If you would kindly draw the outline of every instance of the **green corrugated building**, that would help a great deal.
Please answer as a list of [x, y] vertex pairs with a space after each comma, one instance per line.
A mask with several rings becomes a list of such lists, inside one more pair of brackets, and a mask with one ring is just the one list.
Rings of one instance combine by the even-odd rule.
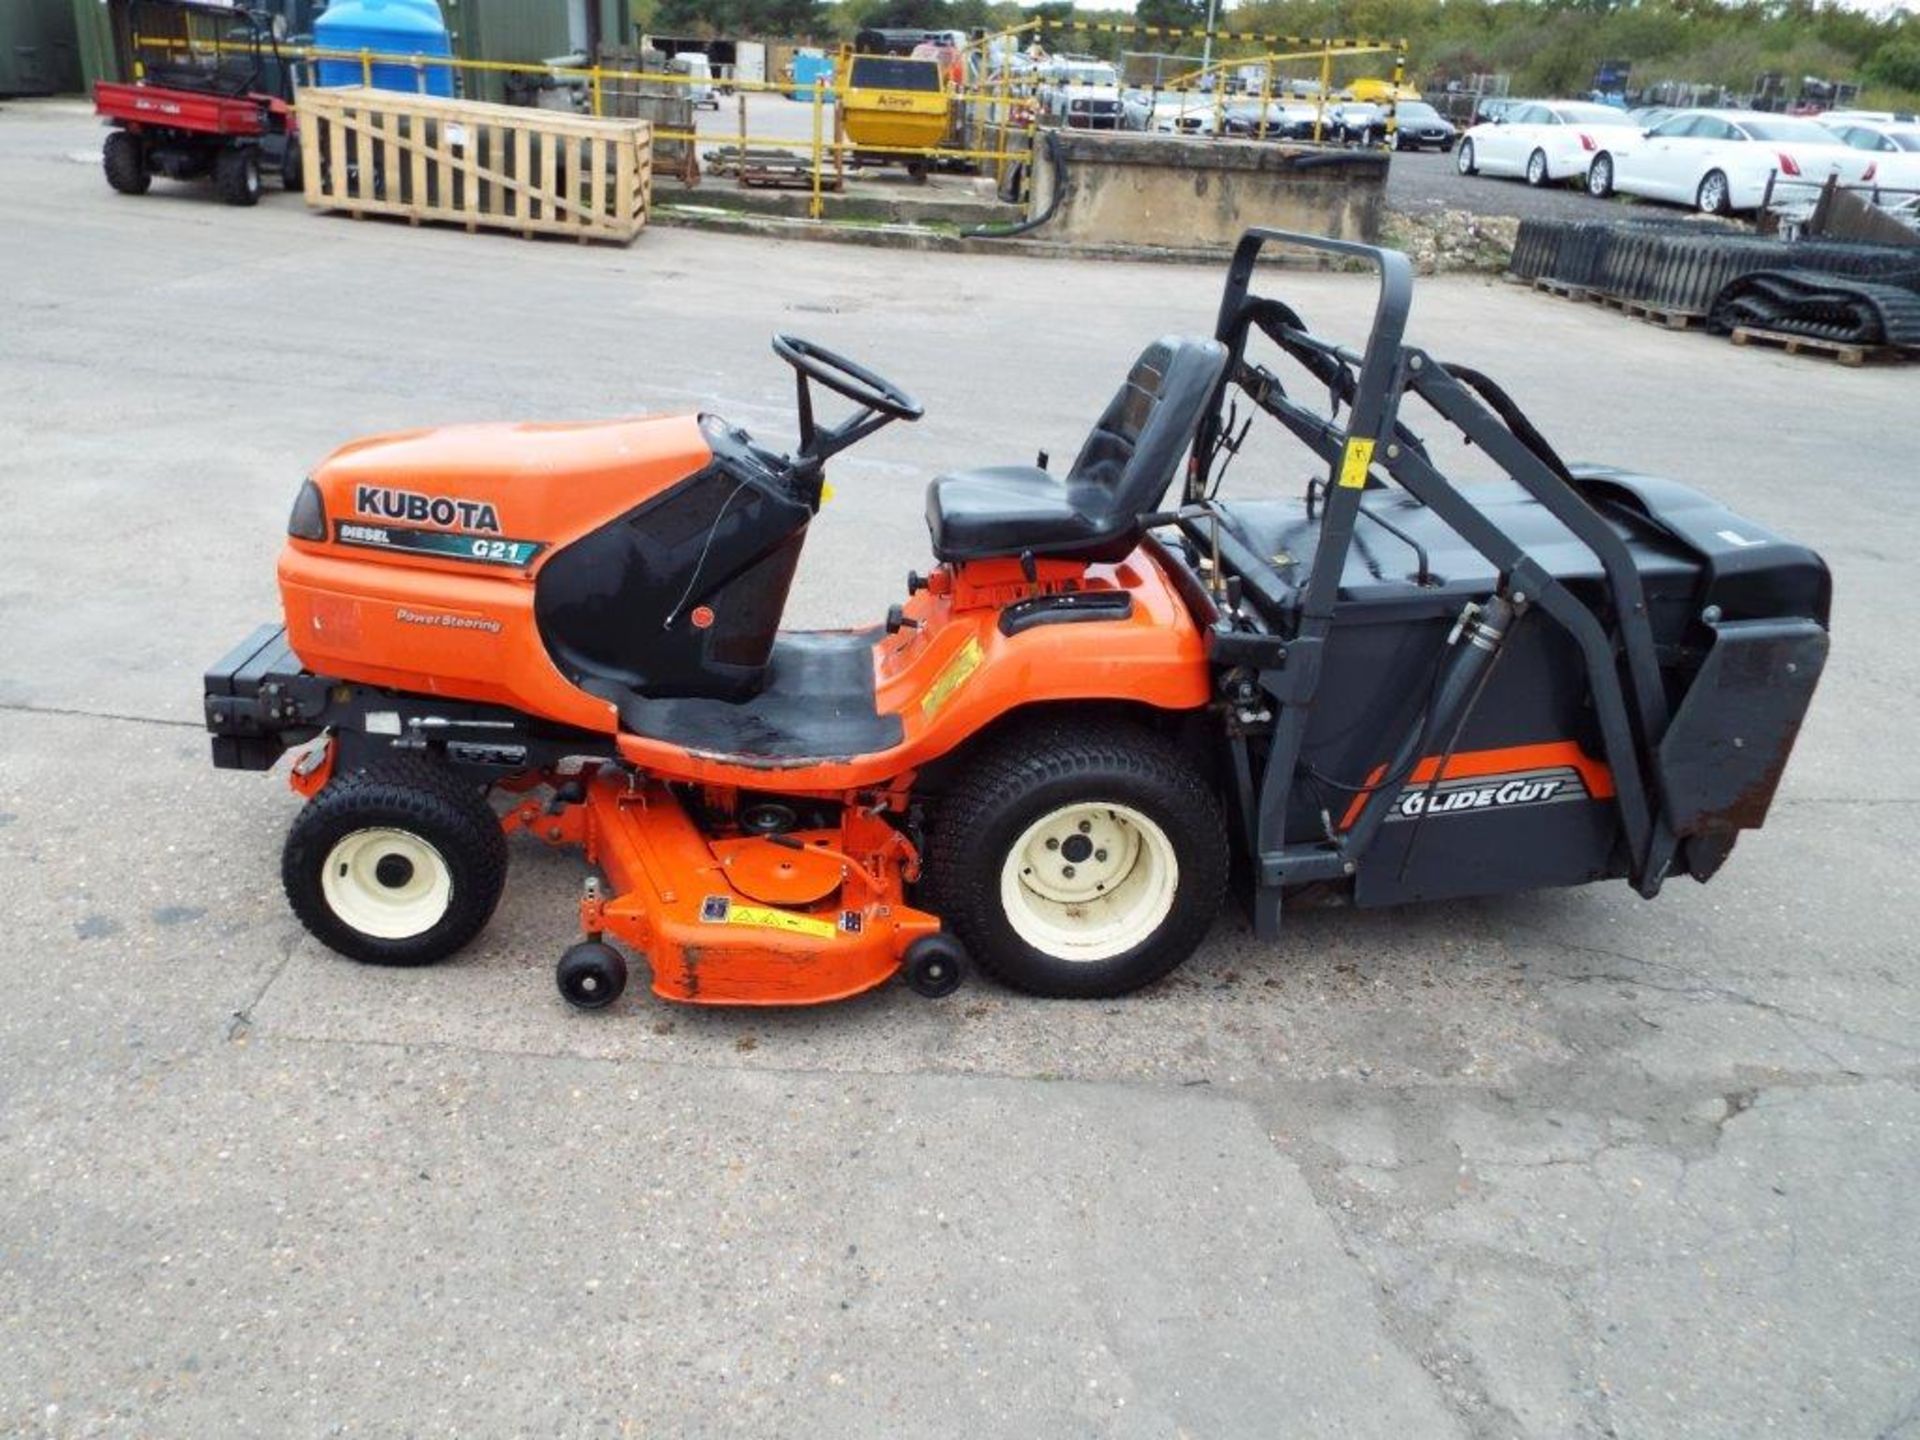
[[71, 0], [0, 0], [0, 96], [42, 95], [74, 91], [80, 87], [81, 73], [77, 37]]
[[[627, 45], [634, 33], [627, 0], [440, 0], [455, 55], [461, 59], [526, 63], [577, 51], [591, 53], [596, 45]], [[0, 0], [0, 15], [18, 5], [70, 6], [77, 33], [80, 64], [87, 85], [100, 78], [117, 78], [113, 24], [107, 0]], [[503, 75], [471, 73], [462, 77], [461, 92], [471, 98], [500, 100], [505, 92]], [[295, 0], [265, 6], [287, 14], [290, 26], [297, 33], [310, 28], [313, 15], [325, 7]]]

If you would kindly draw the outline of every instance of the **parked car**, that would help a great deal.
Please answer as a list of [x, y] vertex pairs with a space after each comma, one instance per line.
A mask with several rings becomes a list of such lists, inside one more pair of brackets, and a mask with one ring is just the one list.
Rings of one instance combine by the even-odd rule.
[[1826, 112], [1818, 118], [1830, 126], [1834, 124], [1898, 124], [1909, 125], [1920, 122], [1920, 116], [1911, 111], [1837, 109]]
[[1675, 106], [1649, 105], [1630, 109], [1627, 113], [1631, 122], [1644, 131], [1654, 128], [1679, 111]]
[[1876, 169], [1870, 180], [1877, 185], [1900, 190], [1920, 190], [1920, 125], [1910, 124], [1861, 122], [1834, 122], [1828, 120], [1822, 123], [1850, 147], [1870, 153], [1875, 157]]
[[1598, 197], [1621, 193], [1694, 206], [1704, 213], [1718, 214], [1759, 209], [1773, 181], [1776, 190], [1817, 186], [1834, 173], [1846, 184], [1859, 184], [1873, 175], [1874, 155], [1845, 145], [1835, 133], [1810, 120], [1753, 112], [1721, 110], [1681, 111], [1645, 134], [1634, 132], [1613, 137], [1591, 163], [1587, 173], [1587, 190]]
[[1431, 147], [1445, 153], [1453, 151], [1459, 132], [1451, 122], [1426, 101], [1399, 101], [1394, 108], [1395, 124], [1395, 148], [1399, 150], [1416, 150]]
[[1348, 100], [1328, 107], [1323, 125], [1323, 138], [1339, 140], [1351, 144], [1370, 144], [1384, 141], [1386, 130], [1386, 111], [1382, 106], [1369, 102]]
[[1485, 97], [1479, 100], [1476, 106], [1473, 118], [1474, 124], [1495, 122], [1504, 117], [1509, 110], [1524, 102], [1508, 97]]
[[1158, 133], [1193, 135], [1213, 135], [1217, 117], [1215, 104], [1210, 97], [1189, 92], [1182, 92], [1171, 96], [1162, 96], [1153, 101], [1142, 128]]
[[1623, 111], [1587, 102], [1522, 102], [1495, 123], [1474, 125], [1460, 141], [1456, 166], [1462, 174], [1522, 176], [1534, 187], [1560, 181], [1584, 179], [1595, 156], [1624, 138], [1639, 139], [1641, 132]]
[[1273, 99], [1266, 104], [1263, 130], [1261, 107], [1258, 101], [1232, 103], [1227, 107], [1223, 132], [1228, 135], [1276, 140], [1312, 139], [1317, 110], [1314, 105], [1296, 100]]

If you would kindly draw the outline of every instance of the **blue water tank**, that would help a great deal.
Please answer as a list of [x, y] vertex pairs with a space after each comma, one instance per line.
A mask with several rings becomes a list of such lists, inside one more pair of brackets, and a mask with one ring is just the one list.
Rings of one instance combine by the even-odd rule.
[[[313, 24], [315, 48], [386, 55], [448, 57], [452, 54], [447, 28], [436, 0], [334, 0]], [[455, 93], [451, 66], [410, 64], [376, 60], [370, 68], [373, 87], [448, 97]], [[317, 64], [319, 86], [361, 85], [366, 77], [359, 60], [323, 59]]]
[[792, 62], [792, 74], [794, 88], [790, 93], [790, 99], [811, 103], [815, 78], [823, 79], [826, 83], [824, 102], [831, 105], [835, 98], [832, 86], [834, 77], [834, 60], [832, 56], [815, 53], [811, 54], [802, 52], [794, 55]]

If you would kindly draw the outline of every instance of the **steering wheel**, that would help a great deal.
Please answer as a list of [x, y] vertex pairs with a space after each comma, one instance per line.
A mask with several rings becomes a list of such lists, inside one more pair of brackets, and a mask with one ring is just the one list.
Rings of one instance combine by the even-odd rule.
[[924, 407], [905, 390], [862, 366], [826, 348], [792, 335], [778, 334], [772, 340], [773, 351], [793, 367], [800, 376], [813, 380], [863, 408], [893, 420], [916, 421], [924, 415]]

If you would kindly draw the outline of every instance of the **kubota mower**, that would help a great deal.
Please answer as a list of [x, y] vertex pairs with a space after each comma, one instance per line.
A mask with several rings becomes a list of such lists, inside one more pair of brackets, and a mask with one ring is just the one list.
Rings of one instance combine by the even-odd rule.
[[[1064, 478], [1027, 465], [955, 472], [926, 492], [934, 563], [879, 626], [857, 632], [783, 633], [780, 616], [831, 456], [922, 407], [897, 385], [820, 347], [782, 335], [773, 348], [797, 373], [799, 448], [783, 455], [709, 414], [572, 425], [470, 425], [363, 440], [336, 453], [298, 491], [279, 568], [285, 625], [262, 626], [206, 677], [206, 716], [217, 766], [264, 770], [297, 745], [291, 783], [307, 799], [285, 846], [282, 875], [295, 912], [323, 943], [358, 961], [414, 965], [446, 957], [477, 935], [502, 894], [511, 834], [580, 848], [594, 869], [557, 979], [577, 1006], [611, 1003], [627, 978], [620, 944], [644, 954], [657, 995], [707, 1004], [794, 1004], [848, 997], [904, 972], [924, 994], [951, 990], [967, 955], [1010, 984], [1051, 996], [1112, 996], [1166, 975], [1200, 942], [1231, 884], [1265, 937], [1295, 894], [1342, 895], [1361, 907], [1623, 877], [1648, 898], [1680, 872], [1705, 881], [1765, 815], [1827, 654], [1828, 575], [1819, 557], [1679, 484], [1562, 460], [1493, 381], [1402, 343], [1412, 279], [1398, 252], [1255, 230], [1234, 255], [1213, 337], [1158, 340], [1139, 357]], [[1287, 303], [1249, 292], [1259, 252], [1277, 242], [1330, 251], [1374, 266], [1380, 293], [1363, 354], [1315, 336]], [[1258, 460], [1268, 487], [1306, 461], [1303, 494], [1223, 500], [1220, 481], [1262, 415], [1288, 460]], [[1413, 426], [1413, 401], [1472, 441], [1503, 478], [1456, 486]], [[815, 418], [816, 384], [855, 406], [838, 424]]]
[[179, 181], [209, 177], [221, 201], [249, 207], [260, 198], [262, 170], [279, 173], [287, 191], [302, 188], [301, 162], [291, 69], [277, 50], [284, 21], [245, 10], [236, 0], [127, 0], [110, 8], [109, 22], [136, 83], [96, 82], [96, 111], [113, 127], [103, 147], [103, 168], [110, 187], [124, 194], [145, 194], [155, 174]]

